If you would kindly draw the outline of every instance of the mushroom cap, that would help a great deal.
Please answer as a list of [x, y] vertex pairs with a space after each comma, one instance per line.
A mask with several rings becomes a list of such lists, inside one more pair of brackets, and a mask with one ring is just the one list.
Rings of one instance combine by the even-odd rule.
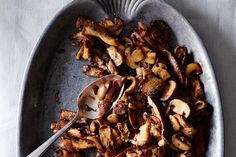
[[185, 117], [186, 119], [190, 114], [190, 112], [191, 110], [188, 104], [182, 100], [178, 99], [174, 99], [172, 100], [171, 100], [169, 104], [172, 109], [172, 111]]

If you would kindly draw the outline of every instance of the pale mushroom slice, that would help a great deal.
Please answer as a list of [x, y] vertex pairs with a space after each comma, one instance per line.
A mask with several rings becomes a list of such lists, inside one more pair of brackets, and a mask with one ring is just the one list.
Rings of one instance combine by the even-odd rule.
[[190, 150], [192, 146], [190, 142], [183, 136], [179, 134], [177, 134], [177, 133], [173, 135], [171, 139], [172, 142], [175, 147], [181, 150], [186, 151]]
[[171, 123], [172, 127], [174, 131], [179, 131], [180, 129], [180, 125], [177, 119], [177, 118], [172, 115], [169, 115], [169, 119]]
[[166, 65], [162, 63], [158, 63], [158, 64], [153, 65], [152, 69], [151, 69], [154, 74], [159, 76], [160, 78], [164, 80], [164, 81], [169, 79], [171, 76], [169, 72], [168, 73]]
[[142, 146], [148, 143], [150, 138], [150, 123], [148, 122], [147, 121], [144, 125], [140, 126], [139, 131], [140, 129], [140, 132], [136, 134], [135, 135], [132, 141], [130, 142], [133, 144], [137, 146]]
[[182, 127], [181, 132], [187, 136], [192, 138], [196, 133], [198, 131], [190, 125], [186, 118], [185, 119], [182, 115], [176, 114], [174, 116], [178, 121], [179, 123]]
[[178, 99], [174, 99], [169, 102], [170, 107], [174, 113], [180, 114], [181, 115], [185, 117], [186, 118], [188, 118], [190, 114], [191, 110], [188, 104], [188, 103], [185, 102], [185, 101]]
[[140, 84], [140, 91], [146, 95], [149, 96], [153, 96], [157, 94], [159, 94], [160, 91], [164, 88], [165, 82], [161, 79], [160, 79], [154, 75], [148, 75]]
[[176, 82], [172, 80], [169, 80], [167, 85], [166, 85], [162, 94], [160, 98], [161, 101], [166, 101], [170, 99], [173, 95], [176, 90], [177, 86]]
[[80, 130], [73, 128], [72, 128], [67, 131], [68, 135], [74, 138], [75, 138], [79, 139], [83, 137], [83, 135], [82, 135]]
[[112, 128], [108, 125], [104, 125], [100, 127], [99, 130], [99, 136], [102, 144], [107, 150], [109, 149], [110, 151], [113, 147], [114, 149], [114, 143], [112, 133]]
[[145, 57], [143, 53], [142, 52], [141, 48], [137, 48], [133, 51], [131, 53], [131, 47], [129, 47], [125, 49], [126, 63], [130, 68], [135, 69], [139, 67], [137, 64], [137, 62], [138, 62], [144, 59]]
[[187, 77], [197, 76], [201, 74], [202, 74], [202, 69], [200, 64], [198, 63], [191, 63], [187, 65], [185, 69], [185, 73]]
[[107, 72], [103, 69], [96, 66], [87, 65], [83, 67], [83, 73], [86, 75], [94, 77], [101, 77], [105, 75], [106, 73]]
[[82, 30], [85, 35], [87, 35], [94, 36], [99, 38], [104, 42], [109, 45], [115, 46], [119, 46], [120, 44], [118, 40], [108, 35], [104, 29], [105, 28], [103, 28], [95, 23], [95, 22], [88, 20], [87, 19], [84, 25], [83, 30]]
[[109, 55], [111, 59], [112, 59], [116, 66], [120, 66], [123, 62], [123, 57], [121, 53], [115, 48], [117, 47], [111, 46], [107, 48], [107, 52]]
[[149, 64], [154, 64], [156, 60], [156, 52], [148, 52], [147, 54], [146, 52], [146, 56], [144, 60], [144, 61]]
[[113, 124], [118, 124], [116, 123], [120, 122], [120, 116], [114, 113], [112, 113], [108, 115], [106, 119], [107, 119], [107, 121]]

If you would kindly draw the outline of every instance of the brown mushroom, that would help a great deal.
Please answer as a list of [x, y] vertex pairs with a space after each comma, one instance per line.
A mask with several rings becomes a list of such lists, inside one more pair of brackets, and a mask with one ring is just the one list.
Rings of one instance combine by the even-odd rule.
[[163, 88], [165, 84], [165, 82], [161, 79], [160, 79], [153, 75], [149, 75], [141, 82], [140, 87], [140, 89], [144, 94], [149, 96], [153, 96], [159, 93]]
[[187, 65], [185, 69], [185, 73], [187, 77], [197, 76], [201, 74], [202, 74], [202, 69], [199, 63], [191, 63]]
[[73, 128], [72, 128], [67, 131], [67, 132], [69, 136], [79, 139], [82, 138], [82, 134], [81, 134], [80, 130]]
[[112, 59], [116, 66], [120, 66], [123, 62], [123, 57], [121, 53], [113, 46], [111, 46], [107, 48], [107, 52], [109, 55], [111, 59]]
[[177, 119], [177, 118], [172, 115], [169, 115], [169, 119], [171, 123], [172, 127], [174, 131], [179, 131], [180, 129], [180, 125]]
[[110, 113], [112, 114], [108, 115], [106, 119], [107, 119], [107, 121], [113, 124], [117, 124], [120, 120], [120, 119], [119, 115], [118, 115], [114, 113]]
[[104, 125], [100, 127], [99, 130], [99, 136], [102, 144], [106, 149], [110, 150], [114, 147], [114, 143], [112, 135], [112, 130], [110, 126], [108, 125]]
[[121, 137], [123, 141], [129, 141], [130, 139], [130, 134], [131, 134], [129, 129], [127, 123], [123, 122], [121, 123], [117, 123], [117, 127], [121, 134]]
[[117, 68], [116, 67], [112, 60], [111, 59], [107, 62], [106, 66], [107, 64], [107, 68], [110, 73], [116, 75], [118, 74]]
[[136, 78], [132, 76], [128, 76], [127, 79], [127, 81], [132, 81], [130, 85], [130, 86], [124, 91], [128, 93], [135, 94], [138, 90], [138, 86], [139, 80]]
[[131, 109], [128, 109], [128, 117], [130, 124], [133, 128], [136, 128], [135, 115], [134, 116], [135, 112]]
[[145, 57], [144, 61], [149, 64], [154, 64], [156, 60], [156, 53], [154, 52], [148, 52]]
[[68, 139], [61, 139], [61, 140], [58, 145], [60, 148], [69, 152], [74, 152], [75, 150], [72, 144], [72, 141]]
[[185, 151], [187, 151], [191, 149], [191, 144], [185, 137], [180, 135], [181, 134], [175, 134], [173, 135], [171, 140], [174, 146], [179, 149]]
[[99, 38], [104, 42], [109, 45], [115, 46], [119, 46], [120, 44], [118, 40], [113, 38], [114, 37], [109, 36], [103, 28], [95, 23], [95, 22], [88, 20], [86, 20], [86, 21], [83, 28], [83, 33], [86, 35], [94, 36]]
[[184, 82], [184, 79], [182, 73], [182, 72], [176, 60], [173, 55], [172, 55], [170, 51], [166, 50], [164, 50], [162, 51], [169, 61], [170, 64], [174, 72], [178, 77], [181, 84], [185, 83]]
[[109, 19], [105, 19], [100, 22], [100, 25], [107, 30], [110, 34], [114, 36], [118, 36], [122, 31], [123, 29], [123, 25], [124, 25], [122, 20], [120, 18], [116, 18], [113, 20]]
[[174, 99], [169, 102], [170, 107], [174, 113], [176, 113], [185, 117], [185, 118], [189, 118], [188, 117], [190, 114], [191, 109], [190, 108], [188, 104], [182, 100], [178, 99]]
[[183, 68], [184, 66], [185, 68], [185, 66], [189, 60], [187, 48], [185, 47], [184, 47], [177, 45], [174, 49], [174, 54], [176, 58]]
[[172, 80], [169, 80], [167, 85], [166, 85], [160, 98], [161, 101], [165, 101], [169, 100], [176, 90], [177, 86], [176, 82]]
[[140, 48], [136, 48], [131, 54], [131, 47], [129, 47], [125, 49], [126, 61], [126, 63], [130, 68], [135, 69], [139, 66], [136, 64], [136, 63], [144, 59], [145, 58], [143, 54], [141, 49]]
[[140, 35], [136, 32], [133, 32], [130, 37], [130, 38], [136, 47], [137, 46], [143, 46], [145, 41], [144, 41]]
[[108, 81], [104, 83], [102, 83], [100, 84], [98, 89], [97, 92], [98, 99], [101, 100], [104, 98], [108, 90], [109, 86], [109, 82]]
[[191, 77], [191, 82], [192, 94], [193, 98], [197, 99], [198, 100], [204, 100], [205, 98], [204, 94], [204, 90], [203, 85], [199, 79], [200, 78], [194, 77], [192, 79]]
[[174, 116], [178, 121], [179, 123], [182, 127], [181, 132], [187, 136], [189, 137], [193, 137], [194, 134], [196, 134], [197, 130], [190, 125], [184, 117], [178, 114], [175, 114]]
[[132, 141], [130, 142], [133, 144], [137, 146], [142, 146], [148, 143], [150, 138], [150, 123], [148, 122], [147, 121], [144, 125], [140, 126], [139, 130], [141, 131], [137, 134], [136, 133]]
[[166, 80], [170, 78], [172, 76], [170, 74], [167, 70], [166, 66], [162, 63], [158, 63], [158, 64], [153, 66], [152, 68], [152, 72], [157, 75], [163, 80], [165, 81]]
[[133, 43], [131, 39], [127, 37], [123, 37], [125, 38], [122, 38], [122, 43], [125, 47], [125, 48], [129, 47], [133, 47]]
[[96, 66], [87, 65], [83, 67], [83, 73], [86, 75], [93, 77], [101, 77], [105, 75], [106, 73], [107, 72], [103, 69]]

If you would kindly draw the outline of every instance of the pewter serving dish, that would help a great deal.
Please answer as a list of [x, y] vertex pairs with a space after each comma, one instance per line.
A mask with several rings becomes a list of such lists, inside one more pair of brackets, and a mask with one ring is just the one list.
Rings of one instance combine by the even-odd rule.
[[[82, 66], [87, 63], [81, 61], [77, 61], [75, 56], [78, 49], [70, 46], [71, 42], [68, 38], [75, 28], [75, 24], [76, 18], [80, 15], [91, 18], [98, 21], [106, 17], [120, 17], [130, 26], [140, 21], [148, 22], [154, 19], [161, 19], [167, 22], [172, 29], [176, 38], [176, 42], [187, 47], [193, 54], [195, 60], [201, 64], [204, 72], [201, 78], [204, 84], [208, 104], [212, 104], [214, 110], [211, 123], [208, 149], [206, 155], [208, 157], [223, 157], [224, 142], [223, 123], [221, 105], [216, 81], [214, 73], [206, 51], [201, 41], [193, 29], [183, 16], [170, 6], [161, 0], [75, 0], [62, 9], [59, 13], [53, 20], [44, 32], [30, 57], [23, 81], [19, 105], [18, 138], [17, 151], [18, 149], [18, 156], [26, 156], [52, 135], [50, 128], [50, 123], [57, 120], [59, 116], [58, 112], [60, 108], [64, 108], [76, 110], [76, 100], [79, 93], [92, 79], [82, 74]], [[45, 156], [52, 156], [54, 150], [52, 147]]]

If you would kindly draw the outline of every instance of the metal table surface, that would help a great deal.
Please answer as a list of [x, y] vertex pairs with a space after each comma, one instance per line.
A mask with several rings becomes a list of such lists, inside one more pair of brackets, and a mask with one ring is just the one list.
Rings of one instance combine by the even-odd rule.
[[[72, 0], [0, 0], [0, 125], [0, 152], [1, 152], [0, 156], [9, 157], [16, 156], [16, 126], [18, 110], [18, 100], [20, 87], [27, 61], [32, 50], [44, 29], [58, 11]], [[236, 62], [236, 0], [206, 0], [202, 1], [190, 0], [165, 0], [170, 4], [176, 8], [179, 12], [183, 14], [192, 25], [202, 40], [207, 49], [216, 74], [216, 76], [219, 86], [223, 108], [225, 129], [225, 157], [236, 157], [236, 152], [235, 142], [236, 140], [236, 127], [235, 123], [236, 115], [236, 82], [235, 84], [236, 76], [235, 64]]]

